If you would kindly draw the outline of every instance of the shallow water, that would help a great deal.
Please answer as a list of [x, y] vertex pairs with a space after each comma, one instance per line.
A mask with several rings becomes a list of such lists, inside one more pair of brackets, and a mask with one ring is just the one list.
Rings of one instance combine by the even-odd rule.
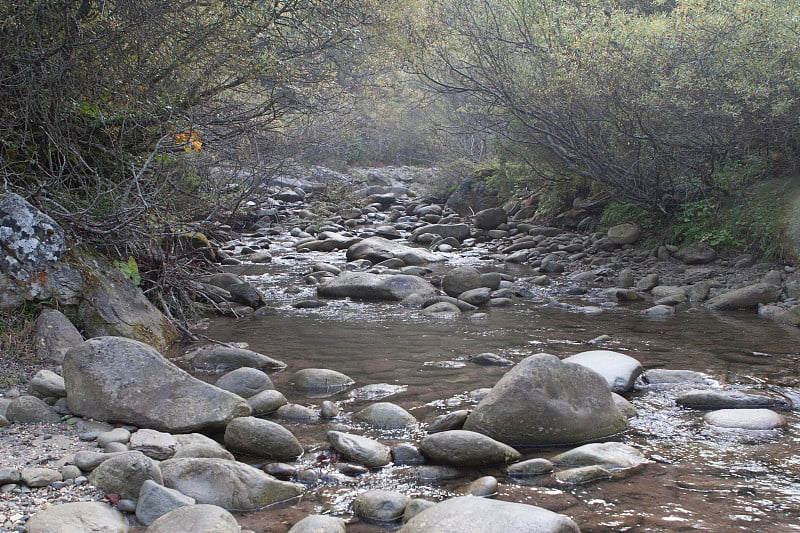
[[[674, 318], [659, 320], [643, 318], [635, 308], [609, 307], [599, 312], [600, 301], [590, 295], [578, 300], [554, 302], [550, 290], [527, 287], [538, 295], [504, 309], [490, 309], [483, 319], [430, 320], [396, 304], [331, 301], [327, 307], [311, 310], [292, 309], [291, 302], [314, 296], [314, 289], [301, 284], [300, 275], [312, 261], [344, 262], [342, 254], [279, 254], [273, 265], [240, 267], [236, 270], [262, 289], [277, 314], [261, 318], [215, 319], [201, 332], [219, 341], [246, 342], [250, 348], [288, 363], [287, 371], [271, 375], [276, 386], [290, 401], [317, 407], [324, 398], [307, 398], [293, 391], [287, 380], [296, 369], [316, 367], [335, 369], [354, 378], [357, 387], [385, 382], [399, 391], [385, 398], [406, 408], [423, 423], [452, 410], [467, 408], [476, 403], [469, 392], [493, 385], [508, 369], [478, 366], [467, 361], [469, 356], [489, 351], [515, 361], [537, 352], [566, 356], [594, 348], [586, 342], [604, 334], [612, 339], [598, 348], [616, 350], [637, 358], [647, 368], [689, 369], [706, 373], [712, 381], [731, 388], [768, 390], [800, 402], [800, 329], [775, 324], [748, 313], [718, 314], [699, 309], [680, 310]], [[353, 519], [348, 507], [356, 494], [367, 488], [391, 488], [433, 500], [448, 497], [481, 475], [496, 475], [501, 484], [497, 498], [539, 505], [572, 517], [584, 531], [800, 531], [800, 418], [795, 410], [784, 412], [789, 422], [787, 428], [771, 432], [724, 432], [711, 429], [702, 422], [702, 412], [676, 408], [674, 398], [686, 388], [642, 389], [627, 395], [640, 413], [618, 439], [644, 451], [651, 463], [613, 479], [574, 488], [558, 484], [549, 475], [524, 480], [508, 478], [501, 469], [463, 470], [460, 478], [439, 484], [416, 480], [405, 467], [390, 467], [342, 482], [320, 482], [307, 488], [302, 499], [240, 516], [242, 526], [258, 531], [282, 532], [308, 513], [330, 513], [351, 520], [349, 532], [389, 531], [398, 525], [367, 524]], [[347, 415], [376, 399], [353, 399], [345, 391], [327, 398], [339, 402], [345, 415], [335, 422], [306, 425], [286, 423], [309, 451], [302, 461], [310, 466], [327, 447], [324, 434], [334, 424], [343, 424], [388, 443], [420, 440], [425, 428], [407, 432], [378, 431], [351, 423]], [[563, 449], [524, 449], [526, 457], [551, 457]]]

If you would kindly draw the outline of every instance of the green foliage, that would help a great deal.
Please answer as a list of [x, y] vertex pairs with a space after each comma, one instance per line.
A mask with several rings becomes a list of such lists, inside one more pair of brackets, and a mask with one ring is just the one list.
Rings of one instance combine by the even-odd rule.
[[664, 219], [663, 215], [651, 209], [647, 209], [639, 205], [635, 204], [612, 201], [605, 206], [600, 217], [600, 224], [607, 228], [617, 224], [629, 222], [635, 223], [642, 229], [647, 232], [655, 231], [661, 227]]
[[127, 262], [115, 261], [114, 265], [121, 270], [123, 274], [127, 277], [136, 285], [140, 285], [142, 280], [139, 270], [138, 264], [133, 256], [129, 256]]
[[672, 241], [679, 245], [702, 242], [724, 250], [734, 250], [750, 252], [768, 259], [779, 260], [786, 258], [789, 253], [785, 236], [792, 214], [788, 211], [795, 187], [790, 179], [776, 179], [759, 183], [752, 187], [743, 189], [731, 196], [687, 202], [675, 213], [671, 233]]

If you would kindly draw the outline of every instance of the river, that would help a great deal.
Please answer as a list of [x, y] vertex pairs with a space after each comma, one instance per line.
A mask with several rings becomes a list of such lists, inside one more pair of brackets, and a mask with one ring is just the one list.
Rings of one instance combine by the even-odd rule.
[[[325, 436], [329, 428], [343, 424], [385, 442], [418, 442], [424, 434], [424, 425], [438, 415], [476, 404], [472, 391], [493, 386], [507, 369], [474, 365], [467, 357], [489, 351], [515, 361], [540, 351], [563, 357], [596, 348], [586, 342], [605, 334], [610, 339], [598, 348], [620, 351], [638, 359], [645, 368], [687, 369], [705, 373], [711, 382], [730, 389], [767, 390], [800, 403], [800, 330], [762, 319], [751, 313], [712, 313], [700, 307], [681, 309], [670, 319], [653, 319], [642, 316], [636, 307], [614, 306], [590, 293], [576, 298], [554, 297], [555, 288], [526, 287], [535, 295], [510, 307], [489, 309], [483, 316], [432, 320], [394, 303], [368, 303], [337, 299], [318, 309], [294, 309], [292, 302], [314, 297], [315, 289], [303, 283], [300, 275], [316, 260], [344, 265], [344, 252], [296, 254], [287, 240], [271, 246], [275, 260], [268, 265], [244, 265], [230, 268], [261, 289], [275, 313], [265, 317], [214, 318], [199, 331], [219, 341], [247, 343], [249, 348], [288, 363], [286, 371], [271, 375], [276, 388], [292, 402], [318, 408], [323, 398], [308, 398], [291, 389], [287, 379], [301, 368], [330, 368], [351, 376], [358, 386], [385, 383], [398, 392], [384, 399], [408, 409], [423, 425], [412, 431], [380, 431], [352, 423], [347, 416], [375, 399], [352, 399], [346, 391], [331, 397], [344, 411], [339, 420], [314, 424], [283, 423], [297, 436], [308, 452], [300, 461], [310, 468], [327, 448]], [[303, 497], [262, 511], [238, 516], [241, 525], [257, 532], [282, 532], [308, 513], [330, 513], [349, 520], [348, 532], [390, 531], [400, 525], [364, 523], [353, 517], [348, 506], [357, 493], [368, 488], [390, 488], [417, 497], [438, 500], [453, 495], [475, 478], [489, 474], [500, 480], [499, 499], [538, 505], [570, 516], [585, 531], [677, 532], [682, 531], [800, 531], [800, 418], [794, 410], [783, 412], [789, 422], [786, 428], [767, 432], [716, 431], [703, 422], [703, 412], [675, 407], [674, 398], [689, 388], [640, 388], [626, 395], [638, 411], [628, 430], [614, 438], [641, 449], [651, 462], [644, 466], [589, 485], [565, 486], [547, 475], [523, 480], [506, 476], [502, 468], [463, 469], [459, 478], [437, 483], [416, 479], [406, 467], [392, 466], [343, 481], [320, 481], [307, 487]], [[507, 267], [482, 265], [468, 255], [451, 255], [449, 265], [473, 262], [484, 271]], [[564, 449], [526, 449], [524, 457], [550, 457]], [[528, 271], [517, 265], [507, 271], [524, 279]]]

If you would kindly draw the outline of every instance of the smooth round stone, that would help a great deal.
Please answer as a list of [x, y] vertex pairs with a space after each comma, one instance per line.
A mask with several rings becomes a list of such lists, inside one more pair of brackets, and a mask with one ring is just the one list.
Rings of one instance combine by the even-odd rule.
[[280, 460], [289, 459], [295, 459], [303, 452], [303, 448], [294, 435], [287, 429], [277, 423], [253, 417], [240, 417], [230, 422], [226, 428], [224, 438], [225, 444], [230, 448], [253, 456]]
[[416, 498], [412, 498], [407, 504], [403, 514], [403, 523], [407, 522], [415, 516], [419, 514], [425, 510], [435, 505], [435, 502], [430, 501]]
[[230, 372], [220, 377], [216, 382], [216, 386], [233, 393], [245, 399], [249, 398], [265, 390], [275, 389], [269, 376], [264, 372], [255, 368], [247, 367], [241, 367]]
[[251, 408], [253, 416], [263, 415], [272, 413], [288, 403], [288, 401], [282, 393], [276, 390], [264, 390], [247, 399], [247, 401]]
[[435, 418], [429, 425], [427, 429], [427, 433], [434, 433], [451, 430], [458, 430], [462, 428], [469, 414], [469, 410], [458, 410], [453, 412], [441, 415]]
[[148, 533], [174, 533], [180, 531], [190, 531], [194, 533], [237, 533], [242, 531], [235, 518], [226, 510], [215, 505], [201, 504], [180, 507], [156, 519], [147, 530]]
[[535, 458], [513, 464], [508, 467], [507, 471], [508, 475], [521, 477], [524, 476], [536, 476], [552, 472], [553, 468], [552, 462], [544, 458]]
[[318, 422], [321, 414], [313, 409], [299, 404], [289, 403], [280, 407], [279, 407], [275, 413], [276, 417], [282, 420], [292, 422], [303, 422], [305, 423]]
[[426, 316], [441, 317], [455, 317], [461, 315], [461, 310], [454, 304], [447, 302], [437, 302], [423, 309], [420, 313]]
[[465, 489], [465, 493], [473, 496], [482, 497], [490, 496], [496, 494], [498, 490], [498, 480], [493, 476], [483, 476], [470, 483]]
[[437, 463], [458, 466], [477, 466], [511, 462], [520, 459], [520, 453], [512, 447], [477, 432], [460, 430], [451, 430], [438, 433], [430, 434], [421, 441], [420, 449], [425, 456]]
[[328, 369], [309, 368], [296, 372], [290, 380], [296, 389], [303, 392], [317, 394], [333, 394], [342, 390], [353, 384], [354, 380], [342, 373]]
[[627, 444], [616, 442], [607, 442], [605, 443], [590, 443], [559, 454], [551, 459], [554, 464], [573, 467], [599, 465], [611, 470], [634, 468], [648, 461], [641, 451]]
[[417, 465], [424, 464], [425, 460], [418, 448], [413, 443], [400, 443], [393, 446], [391, 450], [393, 461], [396, 465]]
[[487, 366], [513, 366], [514, 362], [510, 360], [493, 353], [483, 353], [476, 355], [469, 358], [470, 362], [480, 365]]
[[409, 501], [409, 497], [401, 493], [395, 491], [379, 490], [370, 490], [356, 496], [353, 505], [353, 512], [358, 516], [367, 520], [382, 521], [393, 521], [402, 517], [405, 507]]
[[415, 425], [417, 422], [416, 418], [403, 408], [395, 404], [387, 402], [379, 402], [370, 405], [353, 414], [353, 420], [370, 424], [376, 426], [386, 428], [401, 428]]
[[609, 470], [602, 466], [597, 465], [593, 465], [560, 471], [555, 474], [556, 480], [562, 483], [569, 484], [584, 484], [593, 482], [598, 480], [611, 478], [612, 474]]
[[409, 472], [417, 479], [427, 482], [438, 482], [448, 480], [459, 479], [462, 475], [461, 470], [453, 467], [438, 465], [421, 465], [413, 467]]
[[28, 468], [21, 471], [21, 481], [27, 486], [32, 488], [45, 487], [55, 482], [62, 481], [62, 475], [59, 471], [48, 468]]
[[735, 391], [707, 390], [692, 390], [683, 394], [676, 399], [676, 404], [686, 407], [702, 409], [746, 409], [763, 408], [786, 409], [791, 407], [791, 403], [783, 398], [777, 398], [758, 394]]
[[341, 518], [325, 515], [310, 515], [293, 525], [288, 533], [346, 533], [345, 521]]
[[659, 318], [664, 317], [669, 317], [675, 315], [675, 310], [673, 307], [666, 305], [656, 305], [642, 311], [642, 314], [649, 317]]
[[759, 430], [769, 430], [778, 428], [786, 425], [786, 419], [778, 413], [767, 409], [723, 409], [707, 413], [704, 418], [705, 422], [710, 425], [716, 427], [730, 429]]
[[381, 467], [389, 464], [392, 460], [390, 448], [377, 441], [369, 438], [336, 431], [329, 431], [327, 435], [327, 439], [334, 449], [340, 453], [348, 460], [370, 467]]
[[50, 533], [100, 531], [108, 533], [124, 533], [130, 531], [127, 522], [120, 512], [108, 505], [100, 502], [76, 502], [52, 506], [32, 516], [26, 525], [28, 533]]
[[331, 401], [327, 400], [322, 402], [321, 407], [321, 413], [322, 418], [329, 419], [335, 418], [339, 415], [340, 411], [338, 405]]
[[618, 352], [607, 350], [592, 350], [579, 353], [565, 359], [562, 361], [582, 365], [596, 372], [605, 378], [613, 392], [625, 392], [631, 388], [635, 380], [643, 371], [641, 363], [633, 357]]

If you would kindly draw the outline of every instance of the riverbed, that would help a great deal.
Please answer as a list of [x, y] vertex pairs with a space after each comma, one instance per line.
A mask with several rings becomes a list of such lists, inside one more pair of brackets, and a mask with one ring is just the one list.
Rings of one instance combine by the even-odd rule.
[[[272, 244], [273, 262], [266, 265], [241, 265], [230, 269], [260, 289], [272, 311], [261, 317], [214, 318], [198, 331], [219, 341], [246, 343], [249, 348], [286, 362], [289, 368], [271, 376], [276, 387], [291, 401], [316, 409], [324, 399], [336, 401], [343, 413], [336, 420], [310, 424], [284, 423], [308, 450], [300, 463], [320, 472], [320, 480], [308, 485], [301, 499], [258, 512], [238, 516], [241, 525], [257, 532], [282, 532], [308, 513], [328, 513], [350, 520], [348, 532], [375, 532], [395, 529], [399, 524], [364, 523], [353, 517], [349, 506], [356, 494], [369, 488], [392, 488], [410, 496], [439, 500], [457, 494], [471, 481], [483, 475], [495, 475], [501, 483], [496, 498], [538, 505], [570, 516], [583, 531], [799, 531], [800, 519], [800, 418], [795, 410], [783, 411], [789, 424], [783, 429], [759, 432], [718, 431], [703, 423], [703, 412], [676, 407], [674, 398], [695, 386], [651, 387], [643, 383], [626, 396], [638, 410], [628, 430], [614, 438], [642, 450], [650, 462], [634, 470], [616, 474], [613, 479], [577, 486], [561, 485], [548, 475], [525, 479], [508, 477], [502, 468], [463, 469], [455, 479], [433, 481], [417, 478], [408, 467], [392, 466], [344, 480], [325, 476], [326, 431], [343, 426], [386, 443], [418, 442], [425, 433], [425, 424], [442, 413], [474, 407], [483, 388], [492, 387], [508, 368], [473, 365], [468, 357], [489, 351], [516, 362], [529, 355], [544, 352], [564, 357], [592, 349], [616, 350], [638, 359], [645, 368], [686, 369], [706, 374], [706, 387], [761, 391], [800, 402], [800, 331], [745, 312], [714, 313], [697, 306], [681, 306], [673, 317], [656, 319], [641, 315], [642, 304], [618, 305], [591, 292], [567, 298], [558, 289], [562, 279], [555, 275], [551, 287], [529, 285], [526, 266], [488, 263], [469, 253], [450, 254], [439, 270], [461, 263], [513, 275], [530, 294], [513, 305], [447, 319], [431, 319], [398, 304], [333, 300], [316, 309], [296, 309], [292, 303], [315, 298], [315, 287], [305, 284], [302, 276], [315, 261], [345, 265], [344, 252], [298, 254], [287, 237]], [[309, 398], [293, 390], [287, 379], [301, 368], [328, 368], [350, 375], [357, 387], [381, 383], [388, 396], [351, 397], [347, 390], [325, 398]], [[349, 414], [378, 399], [403, 406], [421, 422], [412, 430], [378, 430], [351, 422]], [[564, 449], [522, 449], [526, 457], [551, 457]], [[590, 344], [602, 336], [603, 343]]]

